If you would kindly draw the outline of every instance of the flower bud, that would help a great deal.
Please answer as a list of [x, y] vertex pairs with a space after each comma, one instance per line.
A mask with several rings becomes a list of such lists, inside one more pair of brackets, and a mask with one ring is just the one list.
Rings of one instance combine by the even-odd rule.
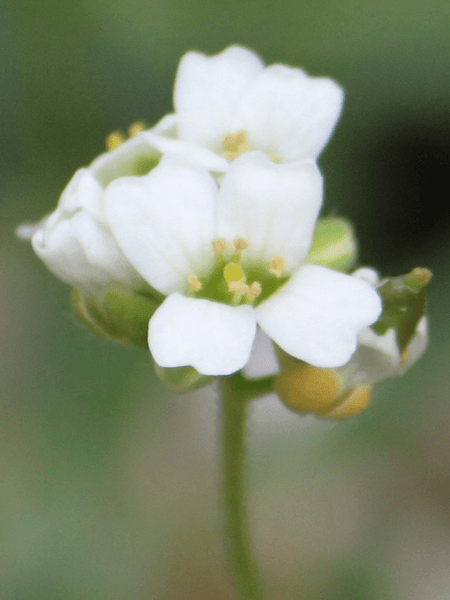
[[94, 296], [74, 288], [72, 295], [72, 306], [75, 313], [85, 325], [98, 336], [127, 345], [136, 345], [148, 349], [148, 324], [151, 317], [160, 303], [155, 297], [148, 296], [117, 288], [109, 288]]
[[77, 171], [64, 189], [53, 212], [36, 225], [20, 227], [17, 232], [20, 237], [31, 240], [35, 252], [55, 275], [68, 284], [95, 294], [103, 288], [118, 285], [135, 290], [149, 288], [147, 284], [131, 265], [125, 256], [112, 233], [106, 218], [104, 202], [104, 193], [109, 184], [120, 178], [145, 175], [159, 162], [160, 152], [153, 148], [142, 134], [125, 141], [117, 132], [107, 139], [108, 152], [103, 153], [88, 166]]
[[321, 417], [337, 419], [341, 419], [358, 415], [366, 409], [371, 399], [371, 390], [369, 385], [359, 385], [349, 389], [345, 389], [345, 383], [340, 374], [340, 369], [321, 369], [302, 363], [293, 364], [279, 375], [275, 384], [275, 390], [285, 405], [292, 410], [301, 414], [307, 414], [311, 413]]
[[349, 221], [342, 218], [330, 218], [322, 218], [318, 221], [312, 246], [306, 261], [308, 263], [322, 265], [334, 269], [342, 271], [346, 271], [350, 270], [356, 260], [357, 244], [353, 228]]
[[384, 311], [377, 323], [362, 330], [358, 336], [358, 346], [350, 361], [344, 366], [334, 369], [319, 369], [296, 360], [278, 349], [280, 364], [283, 370], [277, 379], [275, 389], [284, 403], [293, 410], [302, 414], [312, 413], [321, 417], [340, 419], [357, 415], [369, 405], [371, 397], [371, 390], [374, 384], [390, 377], [403, 375], [406, 371], [424, 352], [428, 343], [427, 328], [427, 318], [424, 314], [425, 306], [425, 287], [431, 279], [431, 273], [425, 269], [415, 269], [405, 276], [387, 279], [378, 284], [378, 276], [375, 271], [366, 268], [357, 270], [352, 276], [363, 279], [375, 287], [384, 300]]

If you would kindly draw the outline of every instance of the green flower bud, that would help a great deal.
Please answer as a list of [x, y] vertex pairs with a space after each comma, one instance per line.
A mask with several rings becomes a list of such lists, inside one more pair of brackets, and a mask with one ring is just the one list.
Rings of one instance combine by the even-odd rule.
[[350, 271], [356, 260], [357, 248], [357, 244], [353, 228], [350, 222], [342, 218], [334, 218], [330, 217], [319, 220], [317, 225], [313, 242], [310, 252], [306, 260], [307, 263], [321, 265], [341, 271]]
[[160, 304], [155, 297], [150, 297], [130, 291], [118, 288], [108, 288], [100, 294], [94, 296], [75, 288], [72, 293], [72, 306], [75, 313], [85, 325], [98, 336], [127, 345], [137, 345], [148, 349], [148, 324], [151, 317]]
[[426, 287], [431, 280], [432, 274], [428, 269], [420, 268], [415, 268], [408, 274], [383, 280], [376, 289], [384, 301], [384, 312], [376, 324], [371, 327], [378, 335], [383, 335], [391, 328], [395, 329], [400, 352], [405, 351], [416, 333], [418, 324], [424, 315], [426, 306]]

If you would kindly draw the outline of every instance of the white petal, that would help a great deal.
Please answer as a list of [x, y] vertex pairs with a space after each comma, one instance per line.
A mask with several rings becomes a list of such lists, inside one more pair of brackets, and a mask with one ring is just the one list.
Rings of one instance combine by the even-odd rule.
[[16, 228], [15, 233], [20, 239], [26, 240], [30, 240], [33, 236], [42, 226], [42, 221], [35, 223], [24, 223]]
[[415, 334], [412, 339], [408, 347], [408, 351], [410, 356], [410, 359], [405, 366], [404, 370], [408, 369], [413, 364], [421, 357], [425, 350], [428, 344], [428, 320], [426, 316], [422, 316], [417, 326]]
[[256, 308], [258, 322], [263, 330], [284, 350], [291, 355], [317, 367], [329, 368], [341, 366], [348, 362], [356, 348], [358, 332], [376, 321], [381, 313], [382, 307], [380, 298], [376, 292], [368, 283], [353, 277], [320, 266], [304, 265], [298, 269], [282, 288]]
[[255, 379], [277, 374], [280, 370], [276, 353], [273, 343], [267, 335], [258, 327], [256, 333], [250, 358], [244, 368], [244, 374], [247, 379]]
[[232, 132], [243, 130], [247, 132], [250, 146], [274, 154], [284, 162], [317, 157], [329, 139], [341, 112], [343, 101], [343, 90], [332, 80], [325, 78], [311, 78], [304, 71], [280, 65], [274, 65], [267, 68], [254, 80], [242, 99], [233, 122]]
[[97, 222], [86, 212], [83, 211], [76, 214], [71, 220], [72, 229], [79, 243], [83, 250], [89, 264], [101, 271], [109, 278], [110, 282], [121, 283], [128, 287], [135, 289], [142, 287], [144, 282], [139, 275], [132, 267], [119, 247], [111, 232]]
[[156, 164], [160, 156], [161, 152], [149, 141], [144, 131], [135, 137], [129, 139], [124, 142], [114, 150], [102, 154], [90, 164], [89, 169], [104, 189], [111, 182], [120, 177], [124, 177], [136, 175], [142, 175], [141, 170], [145, 168], [145, 164]]
[[287, 273], [303, 262], [309, 250], [322, 200], [322, 177], [316, 165], [312, 162], [306, 162], [301, 164], [277, 165], [260, 152], [247, 152], [233, 162], [221, 185], [218, 208], [218, 237], [222, 237], [231, 242], [237, 237], [245, 238], [250, 245], [243, 256], [244, 261], [261, 261], [267, 264], [276, 256], [283, 257]]
[[[111, 235], [100, 226], [85, 212], [79, 212], [70, 219], [61, 220], [51, 229], [40, 228], [34, 235], [32, 239], [32, 244], [36, 253], [53, 273], [68, 284], [85, 289], [105, 286], [114, 283], [138, 284], [140, 280], [138, 276], [124, 258]], [[89, 253], [85, 252], [88, 247]]]
[[363, 267], [356, 270], [352, 273], [352, 276], [356, 277], [368, 283], [374, 287], [379, 283], [380, 279], [378, 272], [373, 269], [367, 267]]
[[85, 210], [96, 219], [101, 222], [104, 222], [103, 199], [103, 189], [91, 172], [86, 168], [82, 168], [75, 172], [73, 176], [62, 192], [59, 200], [57, 208], [49, 218], [47, 226], [52, 226], [61, 218], [66, 218], [74, 214], [80, 210]]
[[192, 366], [203, 375], [228, 375], [243, 368], [249, 358], [256, 329], [256, 321], [253, 309], [247, 305], [233, 307], [203, 299], [188, 298], [178, 294], [172, 294], [161, 305], [150, 320], [149, 329], [149, 347], [156, 363], [163, 367], [171, 367]]
[[206, 172], [174, 164], [169, 159], [164, 159], [148, 176], [137, 178], [122, 178], [109, 185], [105, 193], [105, 208], [110, 226], [127, 258], [149, 284], [164, 294], [185, 290], [187, 284], [187, 278], [192, 275], [200, 276], [212, 266], [214, 259], [212, 244], [214, 233], [214, 207], [217, 187], [212, 177]]
[[155, 147], [163, 154], [167, 154], [174, 158], [179, 160], [184, 163], [196, 167], [202, 167], [214, 172], [223, 172], [227, 170], [229, 166], [228, 161], [207, 148], [195, 144], [191, 142], [162, 136], [152, 131], [149, 131], [142, 134], [147, 139], [148, 143]]
[[377, 382], [403, 373], [403, 369], [395, 329], [390, 329], [383, 335], [379, 335], [374, 332], [372, 328], [368, 327], [361, 331], [358, 337], [358, 347], [351, 361], [343, 368], [348, 371], [347, 375], [346, 388], [353, 387], [362, 383], [366, 383], [373, 384]]
[[175, 110], [180, 115], [179, 135], [182, 139], [217, 150], [224, 135], [229, 133], [233, 114], [242, 95], [249, 84], [263, 68], [263, 64], [256, 54], [239, 46], [231, 46], [218, 55], [208, 57], [196, 52], [188, 52], [181, 60], [176, 79], [174, 97]]

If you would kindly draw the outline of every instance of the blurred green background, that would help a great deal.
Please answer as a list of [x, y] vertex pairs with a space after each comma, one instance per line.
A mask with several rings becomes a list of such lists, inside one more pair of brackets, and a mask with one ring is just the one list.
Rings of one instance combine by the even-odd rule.
[[119, 347], [93, 337], [70, 315], [69, 290], [46, 270], [26, 243], [14, 239], [14, 227], [50, 211], [71, 174], [103, 151], [105, 136], [142, 118], [150, 125], [171, 110], [172, 83], [179, 57], [190, 48], [214, 54], [233, 42], [255, 49], [267, 61], [304, 67], [310, 74], [331, 76], [345, 87], [347, 96], [343, 118], [321, 161], [326, 178], [326, 212], [353, 218], [361, 240], [360, 263], [377, 266], [384, 276], [398, 274], [420, 265], [435, 272], [429, 298], [431, 345], [423, 359], [403, 378], [380, 384], [372, 407], [358, 419], [332, 426], [328, 422], [297, 417], [272, 397], [254, 406], [249, 432], [249, 497], [251, 529], [269, 598], [319, 600], [448, 600], [450, 593], [450, 435], [448, 313], [450, 122], [450, 5], [448, 0], [323, 0], [142, 1], [130, 0], [4, 0], [0, 6], [1, 139], [0, 148], [0, 394], [1, 534], [0, 597], [6, 600], [231, 600], [235, 598], [220, 538], [218, 407], [214, 389], [178, 398], [165, 391], [155, 378], [146, 352]]

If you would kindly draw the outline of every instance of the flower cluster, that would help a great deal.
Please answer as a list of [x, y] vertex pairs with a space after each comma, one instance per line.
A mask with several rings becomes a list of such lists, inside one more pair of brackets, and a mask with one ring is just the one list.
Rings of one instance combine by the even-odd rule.
[[202, 376], [225, 376], [241, 370], [249, 360], [258, 326], [272, 339], [280, 352], [313, 369], [343, 369], [359, 360], [365, 337], [383, 313], [382, 297], [372, 282], [361, 276], [347, 274], [354, 256], [354, 240], [347, 230], [330, 241], [330, 232], [340, 221], [318, 222], [323, 196], [323, 181], [316, 161], [332, 133], [342, 109], [343, 91], [333, 80], [311, 77], [301, 70], [281, 65], [265, 66], [253, 52], [234, 45], [212, 58], [192, 51], [182, 58], [175, 81], [174, 112], [149, 129], [136, 125], [127, 140], [115, 133], [108, 140], [109, 151], [75, 174], [60, 197], [56, 210], [29, 233], [35, 252], [58, 277], [77, 289], [74, 308], [94, 330], [114, 339], [147, 345], [159, 369], [189, 367]]

